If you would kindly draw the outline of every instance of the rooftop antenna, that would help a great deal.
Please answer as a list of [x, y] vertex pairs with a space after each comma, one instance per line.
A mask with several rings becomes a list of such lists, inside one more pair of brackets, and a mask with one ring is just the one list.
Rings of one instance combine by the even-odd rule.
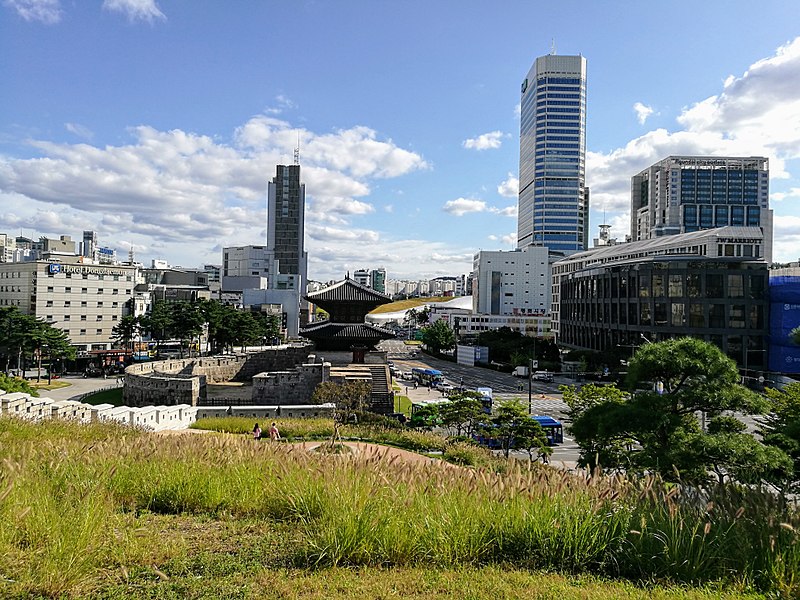
[[297, 145], [294, 150], [294, 165], [299, 165], [300, 163], [300, 135], [298, 130], [297, 137]]
[[551, 40], [551, 49], [550, 54], [552, 55], [556, 55], [557, 52], [556, 47], [555, 39], [554, 36]]
[[135, 254], [133, 245], [131, 245], [129, 251], [128, 256], [129, 264], [133, 265], [134, 264]]

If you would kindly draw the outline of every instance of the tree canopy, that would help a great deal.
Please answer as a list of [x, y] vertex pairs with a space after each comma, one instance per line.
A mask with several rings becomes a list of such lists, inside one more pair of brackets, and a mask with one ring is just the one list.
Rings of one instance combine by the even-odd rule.
[[436, 320], [436, 322], [421, 329], [422, 341], [425, 345], [433, 351], [438, 353], [444, 350], [450, 350], [454, 348], [456, 344], [456, 338], [452, 329], [448, 323], [442, 319]]
[[[785, 454], [762, 446], [733, 414], [762, 414], [769, 408], [766, 399], [740, 385], [737, 365], [712, 344], [692, 338], [680, 338], [643, 345], [629, 363], [628, 393], [611, 386], [600, 387], [589, 384], [579, 390], [562, 386], [565, 402], [570, 406], [571, 430], [581, 450], [580, 464], [639, 472], [658, 472], [665, 478], [698, 483], [706, 482], [715, 475], [719, 481], [733, 479], [744, 482], [768, 481], [777, 482], [787, 475], [789, 464]], [[708, 428], [702, 428], [703, 421], [708, 421]]]

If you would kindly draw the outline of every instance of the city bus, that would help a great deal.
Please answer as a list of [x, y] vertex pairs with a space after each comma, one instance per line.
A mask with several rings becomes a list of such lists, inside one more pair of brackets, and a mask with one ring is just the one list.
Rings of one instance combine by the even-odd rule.
[[561, 422], [549, 416], [534, 415], [530, 417], [540, 424], [546, 435], [548, 440], [548, 445], [553, 445], [563, 443], [563, 427]]
[[492, 388], [486, 387], [480, 387], [475, 390], [480, 394], [483, 412], [487, 414], [492, 414], [493, 396], [493, 392]]
[[444, 377], [441, 371], [435, 369], [423, 368], [415, 368], [411, 371], [413, 379], [421, 385], [433, 387], [444, 381]]

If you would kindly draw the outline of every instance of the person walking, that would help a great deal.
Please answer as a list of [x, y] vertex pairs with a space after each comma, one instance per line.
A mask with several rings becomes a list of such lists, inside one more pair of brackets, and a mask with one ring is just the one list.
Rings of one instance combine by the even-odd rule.
[[261, 438], [261, 432], [262, 434], [260, 427], [258, 423], [255, 423], [255, 425], [253, 429], [253, 439], [258, 440]]
[[269, 429], [269, 434], [271, 442], [272, 441], [279, 440], [281, 437], [278, 429], [275, 422], [274, 421]]

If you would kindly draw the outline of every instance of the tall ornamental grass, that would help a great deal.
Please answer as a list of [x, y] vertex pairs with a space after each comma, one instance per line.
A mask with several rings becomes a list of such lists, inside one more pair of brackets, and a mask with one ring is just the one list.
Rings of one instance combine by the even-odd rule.
[[112, 426], [52, 423], [52, 428], [0, 418], [0, 440], [5, 454], [0, 466], [0, 587], [9, 582], [28, 593], [55, 596], [88, 592], [112, 569], [149, 568], [158, 547], [154, 532], [141, 527], [139, 516], [154, 512], [207, 519], [260, 519], [288, 524], [298, 533], [292, 557], [303, 566], [455, 566], [495, 564], [627, 577], [635, 581], [741, 584], [788, 597], [800, 595], [799, 515], [777, 498], [759, 490], [729, 487], [703, 491], [665, 484], [655, 479], [632, 481], [619, 477], [576, 475], [536, 464], [512, 462], [504, 474], [426, 459], [413, 463], [388, 457], [385, 449], [346, 455], [316, 454], [290, 444], [257, 443], [245, 436], [183, 435], [149, 435]]

